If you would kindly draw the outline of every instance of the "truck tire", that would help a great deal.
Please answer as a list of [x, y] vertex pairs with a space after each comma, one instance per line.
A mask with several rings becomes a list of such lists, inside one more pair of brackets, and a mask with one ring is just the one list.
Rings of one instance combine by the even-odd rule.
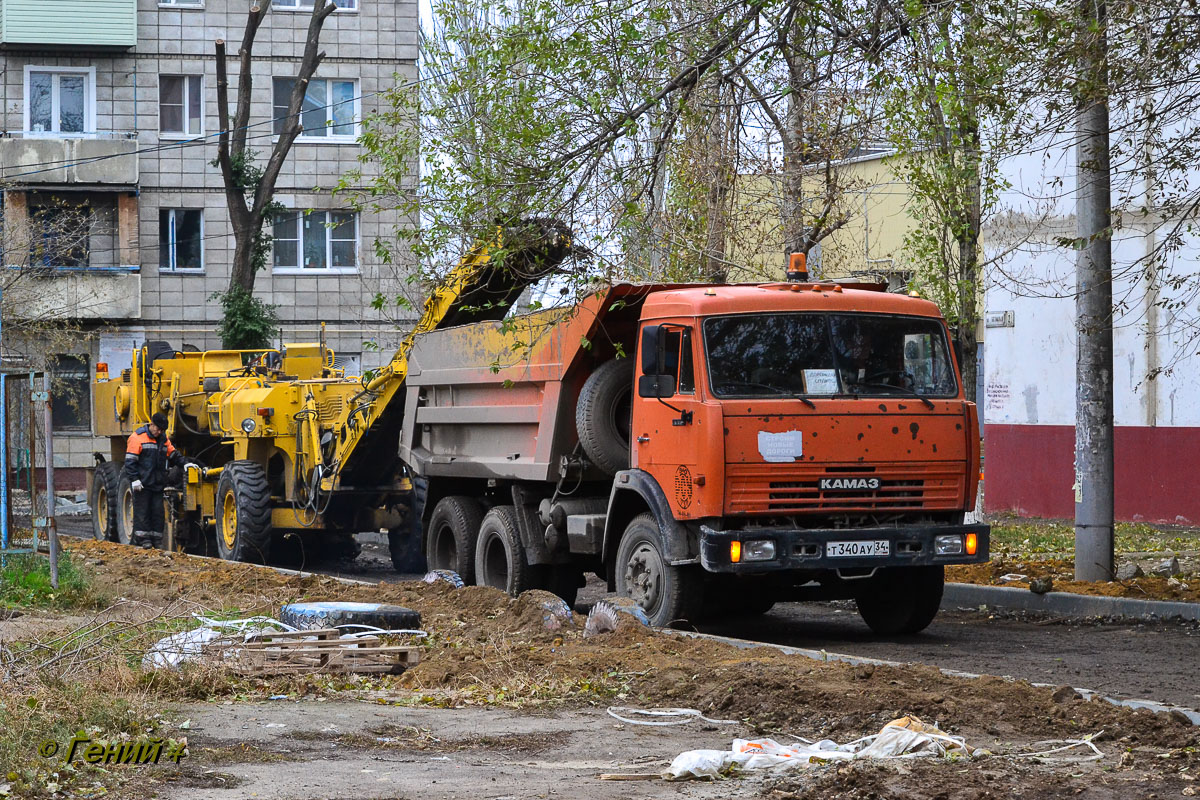
[[588, 457], [597, 468], [610, 475], [630, 467], [632, 392], [634, 368], [632, 359], [624, 358], [607, 362], [599, 367], [588, 377], [581, 390], [576, 411], [576, 422], [580, 443]]
[[615, 573], [617, 593], [632, 598], [646, 613], [652, 626], [663, 627], [680, 620], [697, 621], [703, 608], [703, 583], [696, 569], [690, 566], [674, 566], [669, 564], [664, 554], [658, 524], [651, 513], [644, 513], [631, 520], [623, 534], [616, 554]]
[[324, 629], [344, 625], [348, 626], [361, 625], [390, 630], [419, 630], [422, 623], [419, 612], [398, 605], [352, 602], [306, 602], [289, 604], [281, 606], [279, 620], [285, 624], [303, 630]]
[[480, 528], [475, 551], [475, 577], [478, 585], [501, 589], [514, 597], [529, 589], [541, 588], [542, 570], [528, 563], [520, 534], [515, 507], [506, 505], [493, 507], [484, 518]]
[[939, 610], [944, 587], [944, 568], [940, 566], [922, 566], [881, 570], [863, 589], [856, 597], [860, 615], [874, 633], [885, 636], [912, 635], [924, 630], [932, 621]]
[[116, 541], [118, 533], [118, 497], [121, 472], [117, 465], [111, 462], [104, 462], [97, 465], [94, 471], [89, 503], [91, 510], [93, 535], [96, 540], [105, 541]]
[[428, 482], [422, 478], [412, 477], [413, 490], [409, 498], [407, 515], [402, 526], [389, 530], [388, 535], [389, 550], [394, 569], [401, 574], [424, 574], [428, 568], [422, 548], [423, 532], [421, 521], [424, 511]]
[[475, 581], [474, 565], [476, 544], [483, 518], [483, 512], [479, 503], [471, 497], [451, 495], [441, 499], [432, 512], [425, 535], [425, 552], [428, 570], [450, 570], [459, 574], [466, 585], [473, 585]]
[[132, 481], [122, 472], [118, 473], [116, 504], [117, 504], [116, 541], [122, 544], [129, 545], [133, 543], [134, 525], [134, 510]]
[[235, 460], [225, 465], [218, 482], [216, 496], [216, 537], [219, 556], [226, 560], [265, 563], [269, 552], [271, 529], [270, 489], [262, 464], [249, 460]]

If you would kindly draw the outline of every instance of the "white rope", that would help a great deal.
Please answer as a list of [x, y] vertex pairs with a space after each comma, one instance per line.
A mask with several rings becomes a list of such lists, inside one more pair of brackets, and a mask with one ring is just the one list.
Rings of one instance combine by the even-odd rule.
[[1046, 740], [1034, 743], [1039, 745], [1050, 744], [1061, 742], [1066, 743], [1059, 747], [1032, 753], [1006, 754], [999, 756], [1006, 758], [1045, 758], [1049, 756], [1082, 747], [1086, 747], [1093, 751], [1091, 755], [1067, 757], [1053, 760], [1072, 762], [1086, 762], [1100, 760], [1106, 757], [1104, 753], [1097, 748], [1092, 741], [1104, 733], [1103, 730], [1079, 739]]
[[[735, 720], [727, 720], [711, 719], [704, 716], [697, 710], [684, 708], [672, 708], [638, 709], [626, 707], [612, 706], [607, 709], [608, 714], [619, 721], [634, 725], [653, 726], [673, 726], [687, 724], [697, 719], [713, 724], [732, 725], [741, 724]], [[648, 717], [672, 718], [658, 721], [631, 718], [633, 714]]]

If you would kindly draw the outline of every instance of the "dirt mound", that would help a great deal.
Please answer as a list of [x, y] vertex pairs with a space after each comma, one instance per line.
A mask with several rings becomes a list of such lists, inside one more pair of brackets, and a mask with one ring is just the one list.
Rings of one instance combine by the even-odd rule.
[[[1074, 581], [1074, 563], [1068, 559], [1008, 559], [996, 557], [991, 561], [981, 564], [953, 566], [946, 568], [946, 580], [955, 582], [1028, 588], [1031, 580], [1041, 577], [1050, 577], [1053, 581], [1053, 590], [1080, 594], [1154, 600], [1200, 603], [1200, 579], [1190, 576], [1181, 576], [1172, 584], [1168, 578], [1157, 576], [1144, 576], [1125, 581], [1099, 582]], [[1001, 575], [1020, 574], [1027, 576], [1028, 580], [1000, 581]]]
[[1108, 736], [1170, 749], [1200, 745], [1200, 729], [1166, 715], [1128, 709], [999, 678], [962, 679], [949, 677], [928, 666], [872, 667], [815, 661], [765, 647], [745, 650], [718, 642], [659, 632], [635, 624], [585, 639], [579, 616], [557, 630], [547, 630], [549, 593], [529, 592], [515, 600], [490, 587], [455, 589], [447, 583], [349, 584], [318, 576], [290, 576], [255, 567], [92, 542], [78, 542], [72, 549], [89, 557], [97, 579], [124, 596], [138, 595], [165, 603], [182, 598], [210, 597], [215, 609], [238, 609], [244, 613], [273, 613], [281, 602], [300, 600], [353, 600], [395, 603], [418, 610], [429, 633], [420, 664], [398, 677], [381, 678], [373, 684], [381, 699], [447, 705], [490, 703], [522, 705], [577, 703], [693, 707], [708, 716], [747, 720], [763, 732], [808, 735], [844, 731], [855, 736], [878, 729], [886, 721], [910, 712], [993, 750], [1009, 743], [1080, 735], [1105, 730]]

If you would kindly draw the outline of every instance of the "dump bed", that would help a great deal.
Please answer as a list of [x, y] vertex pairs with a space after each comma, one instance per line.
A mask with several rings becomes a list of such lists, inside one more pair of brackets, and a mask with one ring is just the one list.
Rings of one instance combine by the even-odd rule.
[[404, 421], [401, 438], [401, 457], [422, 475], [545, 481], [556, 481], [561, 459], [576, 449], [575, 411], [580, 389], [594, 367], [622, 354], [632, 359], [640, 307], [647, 294], [668, 287], [622, 284], [590, 296], [570, 308], [548, 310], [499, 322], [480, 322], [427, 333], [417, 337], [410, 357]]

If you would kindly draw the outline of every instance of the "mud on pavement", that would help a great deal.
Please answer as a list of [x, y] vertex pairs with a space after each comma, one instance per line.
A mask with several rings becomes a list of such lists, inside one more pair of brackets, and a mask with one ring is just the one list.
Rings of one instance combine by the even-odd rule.
[[[492, 589], [417, 583], [350, 585], [319, 576], [290, 576], [254, 567], [83, 541], [71, 546], [110, 594], [163, 605], [186, 600], [192, 607], [240, 614], [275, 613], [280, 603], [297, 600], [360, 600], [397, 603], [420, 611], [428, 634], [418, 665], [399, 676], [296, 676], [274, 679], [238, 678], [195, 669], [122, 678], [173, 709], [174, 726], [188, 720], [189, 756], [179, 767], [159, 768], [113, 790], [115, 796], [278, 797], [738, 797], [1001, 797], [1180, 797], [1200, 791], [1200, 730], [1181, 718], [1084, 701], [1068, 689], [1056, 690], [998, 678], [958, 679], [926, 666], [887, 667], [818, 662], [766, 648], [742, 650], [714, 641], [686, 639], [629, 623], [609, 634], [583, 638], [581, 616], [560, 630], [546, 630], [541, 606], [529, 597], [512, 599]], [[997, 755], [968, 761], [913, 760], [826, 765], [785, 776], [735, 778], [718, 784], [600, 781], [606, 772], [656, 773], [686, 748], [727, 749], [735, 736], [801, 737], [846, 742], [877, 731], [888, 721], [910, 713]], [[739, 724], [720, 727], [703, 722], [672, 728], [629, 726], [605, 714], [610, 705], [646, 708], [678, 705]], [[1076, 739], [1094, 733], [1104, 759], [1085, 763], [1012, 757], [1045, 749], [1044, 740]], [[106, 680], [105, 668], [75, 680]]]

